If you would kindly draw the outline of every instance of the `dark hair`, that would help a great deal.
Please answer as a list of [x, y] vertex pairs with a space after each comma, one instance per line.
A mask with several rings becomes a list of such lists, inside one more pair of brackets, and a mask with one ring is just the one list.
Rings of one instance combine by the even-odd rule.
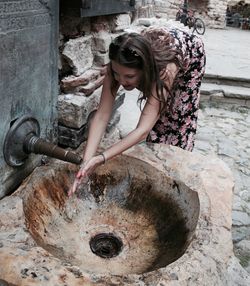
[[[173, 39], [168, 33], [164, 33], [165, 41], [164, 46], [157, 38], [157, 33], [153, 34], [149, 31], [144, 31], [142, 35], [137, 33], [125, 33], [115, 38], [109, 48], [109, 59], [130, 68], [135, 68], [143, 71], [139, 86], [141, 93], [138, 100], [140, 104], [145, 99], [149, 98], [154, 84], [156, 84], [156, 88], [157, 98], [160, 102], [160, 112], [162, 112], [170, 100], [171, 102], [171, 96], [166, 97], [164, 94], [164, 89], [171, 95], [168, 85], [160, 79], [160, 72], [168, 63], [173, 62], [178, 66], [182, 66], [177, 56], [180, 52], [176, 52], [172, 45]], [[112, 77], [112, 84], [111, 88], [113, 92], [118, 83], [115, 79], [111, 67], [110, 70]], [[158, 32], [158, 36], [162, 36]]]

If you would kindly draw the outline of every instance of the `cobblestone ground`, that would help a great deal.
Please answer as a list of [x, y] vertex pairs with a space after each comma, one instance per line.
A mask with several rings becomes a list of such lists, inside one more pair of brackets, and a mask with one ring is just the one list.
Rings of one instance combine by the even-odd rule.
[[250, 109], [243, 107], [233, 108], [219, 108], [203, 105], [200, 110], [196, 141], [194, 152], [198, 152], [204, 154], [213, 156], [214, 155], [219, 156], [231, 169], [235, 179], [235, 185], [232, 210], [233, 229], [232, 233], [235, 253], [240, 260], [242, 266], [250, 273], [250, 139]]
[[[236, 99], [230, 101], [234, 103], [223, 102], [223, 100], [213, 101], [214, 103], [208, 102], [206, 96], [202, 97], [199, 114], [198, 125], [194, 151], [204, 154], [213, 156], [217, 156], [227, 163], [231, 170], [235, 179], [235, 186], [233, 199], [232, 214], [233, 225], [232, 236], [234, 244], [236, 256], [240, 259], [242, 265], [250, 274], [250, 127], [250, 110], [249, 105], [239, 103]], [[126, 92], [125, 102], [120, 109], [121, 117], [118, 127], [121, 136], [123, 137], [131, 131], [138, 121], [140, 113], [136, 101], [138, 95], [136, 91]]]

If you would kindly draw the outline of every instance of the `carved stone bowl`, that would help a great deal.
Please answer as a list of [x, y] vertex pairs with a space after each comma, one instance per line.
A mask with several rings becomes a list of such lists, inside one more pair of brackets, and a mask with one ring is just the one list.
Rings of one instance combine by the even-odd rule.
[[76, 170], [68, 164], [59, 164], [53, 167], [44, 167], [39, 173], [34, 174], [29, 184], [30, 190], [24, 200], [24, 210], [27, 228], [36, 242], [54, 256], [64, 261], [78, 266], [84, 271], [96, 273], [127, 274], [134, 273], [138, 274], [164, 267], [179, 258], [185, 251], [191, 241], [197, 224], [199, 213], [199, 201], [197, 192], [193, 191], [183, 183], [173, 180], [151, 165], [138, 159], [125, 156], [121, 156], [96, 169], [98, 170], [80, 185], [76, 194], [69, 198], [67, 193], [73, 182]]

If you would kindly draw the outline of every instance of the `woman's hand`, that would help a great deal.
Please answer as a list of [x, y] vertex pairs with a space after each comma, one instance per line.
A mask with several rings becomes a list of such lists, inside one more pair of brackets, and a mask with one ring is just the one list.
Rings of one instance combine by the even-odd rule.
[[93, 157], [88, 161], [81, 165], [81, 167], [77, 174], [74, 182], [68, 193], [68, 196], [70, 196], [75, 193], [80, 184], [84, 182], [84, 180], [88, 181], [88, 176], [100, 165], [104, 163], [104, 159], [103, 155], [99, 155]]

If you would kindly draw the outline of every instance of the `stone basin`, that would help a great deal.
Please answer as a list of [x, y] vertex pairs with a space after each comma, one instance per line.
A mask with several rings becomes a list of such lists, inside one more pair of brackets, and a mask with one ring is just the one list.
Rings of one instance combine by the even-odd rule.
[[89, 184], [83, 184], [75, 196], [68, 198], [67, 194], [68, 188], [72, 184], [77, 167], [54, 160], [47, 166], [38, 167], [11, 196], [6, 197], [0, 201], [0, 284], [24, 286], [56, 286], [65, 285], [70, 286], [180, 286], [187, 285], [198, 286], [246, 286], [250, 285], [250, 277], [234, 256], [231, 232], [231, 213], [233, 182], [232, 174], [226, 164], [216, 157], [200, 155], [169, 146], [156, 144], [148, 145], [142, 144], [131, 149], [124, 155], [100, 167], [91, 179]]
[[158, 269], [171, 263], [177, 259], [184, 253], [192, 239], [197, 223], [200, 209], [198, 194], [183, 183], [172, 179], [151, 165], [141, 160], [125, 156], [121, 156], [96, 169], [98, 170], [87, 181], [81, 184], [76, 194], [68, 199], [67, 193], [74, 179], [76, 168], [68, 164], [58, 164], [52, 168], [44, 167], [41, 172], [34, 174], [28, 184], [30, 189], [24, 199], [24, 210], [27, 228], [36, 242], [54, 256], [64, 261], [78, 266], [81, 270], [92, 273], [129, 274], [139, 274]]

